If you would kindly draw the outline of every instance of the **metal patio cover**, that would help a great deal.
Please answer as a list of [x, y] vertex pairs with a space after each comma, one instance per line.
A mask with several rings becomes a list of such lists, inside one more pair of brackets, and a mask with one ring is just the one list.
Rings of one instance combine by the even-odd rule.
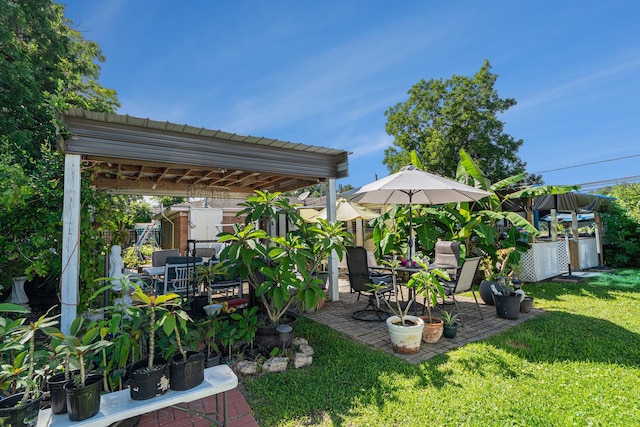
[[[246, 194], [258, 189], [272, 191], [287, 191], [322, 182], [328, 182], [327, 206], [332, 208], [331, 216], [334, 221], [336, 199], [335, 180], [348, 176], [348, 151], [294, 143], [261, 137], [243, 136], [226, 132], [121, 115], [74, 109], [65, 113], [62, 118], [66, 125], [59, 135], [59, 145], [65, 156], [62, 249], [61, 303], [61, 330], [68, 334], [72, 320], [76, 318], [79, 299], [79, 253], [76, 249], [80, 240], [80, 198], [81, 176], [89, 177], [96, 189], [116, 194], [173, 196], [186, 197], [196, 188], [217, 188], [224, 194]], [[338, 300], [338, 284], [337, 257], [332, 254], [329, 264], [330, 274], [330, 298]]]
[[273, 191], [288, 191], [323, 182], [330, 178], [338, 179], [348, 176], [348, 151], [282, 141], [263, 137], [243, 136], [218, 130], [213, 130], [123, 115], [94, 112], [73, 108], [63, 116], [69, 133], [60, 143], [65, 154], [81, 154], [84, 165], [93, 168], [95, 175], [91, 182], [97, 189], [116, 194], [174, 196], [186, 197], [190, 186], [211, 186], [228, 188], [230, 193], [250, 193], [257, 189]]

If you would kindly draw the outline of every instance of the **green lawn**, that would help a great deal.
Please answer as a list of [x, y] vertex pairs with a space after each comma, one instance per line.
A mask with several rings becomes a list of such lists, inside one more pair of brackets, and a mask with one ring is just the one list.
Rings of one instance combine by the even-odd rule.
[[535, 297], [535, 307], [544, 308], [548, 313], [519, 325], [504, 333], [434, 358], [419, 365], [412, 365], [393, 356], [363, 346], [324, 326], [304, 318], [297, 320], [296, 334], [307, 338], [316, 351], [313, 366], [300, 370], [245, 379], [248, 401], [260, 426], [441, 426], [640, 426], [640, 270], [622, 270], [577, 284], [543, 283], [524, 286], [528, 294]]

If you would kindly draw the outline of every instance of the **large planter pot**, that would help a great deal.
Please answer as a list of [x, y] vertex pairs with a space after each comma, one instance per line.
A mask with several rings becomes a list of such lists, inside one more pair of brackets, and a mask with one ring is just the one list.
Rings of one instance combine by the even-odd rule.
[[81, 421], [94, 416], [100, 411], [100, 399], [102, 388], [102, 375], [98, 374], [91, 374], [86, 377], [85, 386], [79, 386], [70, 381], [63, 386], [66, 392], [67, 406], [67, 410], [70, 421]]
[[479, 294], [484, 303], [488, 305], [494, 305], [493, 294], [491, 289], [491, 285], [498, 285], [496, 281], [483, 280], [479, 286]]
[[493, 296], [495, 304], [497, 316], [501, 318], [513, 320], [519, 319], [518, 318], [520, 310], [520, 303], [521, 301], [520, 296], [514, 295], [494, 295]]
[[65, 384], [70, 381], [66, 377], [66, 373], [63, 372], [58, 374], [54, 375], [47, 379], [47, 387], [50, 393], [50, 398], [51, 410], [53, 414], [61, 414], [67, 412], [67, 401], [66, 392], [64, 388]]
[[414, 354], [419, 351], [424, 327], [424, 322], [420, 317], [408, 315], [404, 317], [406, 325], [401, 325], [399, 316], [391, 316], [386, 319], [387, 326], [390, 336], [392, 347], [395, 352], [402, 354]]
[[[269, 352], [277, 347], [282, 347], [283, 343], [281, 340], [281, 334], [275, 329], [278, 327], [270, 325], [268, 326], [262, 325], [264, 326], [258, 326], [254, 340], [255, 344]], [[291, 313], [286, 313], [281, 319], [281, 324], [289, 324], [293, 329], [294, 333], [288, 334], [284, 343], [284, 347], [290, 347], [295, 335], [295, 323], [297, 319], [297, 316]]]
[[170, 387], [170, 371], [169, 366], [165, 360], [157, 357], [154, 360], [154, 366], [152, 370], [147, 369], [148, 360], [142, 360], [137, 362], [128, 369], [128, 378], [127, 383], [130, 388], [130, 395], [133, 400], [146, 400], [166, 393]]
[[532, 297], [526, 297], [521, 301], [520, 306], [520, 312], [523, 313], [528, 313], [532, 310], [533, 306], [534, 298]]
[[24, 393], [19, 393], [0, 400], [0, 426], [21, 427], [27, 426], [31, 427], [37, 424], [42, 394], [41, 392], [37, 398], [33, 399], [22, 405], [16, 406], [23, 398]]
[[434, 317], [429, 318], [428, 316], [420, 316], [424, 323], [424, 328], [422, 334], [422, 341], [426, 343], [437, 343], [441, 337], [443, 333], [443, 327], [444, 323], [441, 319]]
[[187, 360], [185, 362], [181, 353], [174, 355], [171, 360], [170, 369], [170, 388], [173, 390], [187, 390], [197, 386], [204, 381], [205, 358], [202, 353], [194, 351], [187, 351]]
[[458, 325], [454, 323], [455, 324], [445, 325], [443, 327], [443, 336], [447, 338], [453, 338], [457, 335]]

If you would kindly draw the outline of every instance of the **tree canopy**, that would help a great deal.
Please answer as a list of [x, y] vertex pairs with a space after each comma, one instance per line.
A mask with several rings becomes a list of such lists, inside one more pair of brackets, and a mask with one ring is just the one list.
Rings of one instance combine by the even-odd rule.
[[[100, 64], [105, 59], [96, 43], [84, 39], [81, 33], [73, 29], [71, 21], [64, 17], [64, 6], [48, 0], [0, 0], [0, 138], [0, 252], [0, 267], [5, 273], [0, 280], [0, 286], [9, 282], [12, 276], [59, 275], [61, 269], [60, 248], [62, 226], [63, 176], [63, 156], [56, 146], [56, 129], [63, 125], [59, 120], [59, 112], [72, 107], [80, 107], [91, 110], [113, 112], [119, 105], [115, 91], [101, 86], [98, 82]], [[81, 255], [81, 273], [86, 281], [91, 280], [89, 276], [102, 275], [103, 261], [94, 255], [99, 242], [93, 239], [96, 235], [96, 225], [112, 214], [109, 210], [109, 196], [95, 193], [85, 179], [83, 183], [82, 229], [81, 252], [86, 251], [86, 256]]]
[[[439, 79], [421, 80], [408, 91], [409, 99], [390, 108], [384, 113], [387, 117], [386, 132], [395, 138], [392, 146], [386, 149], [383, 162], [392, 174], [410, 162], [410, 152], [415, 150], [425, 170], [447, 177], [455, 177], [461, 148], [473, 157], [491, 181], [498, 181], [525, 171], [526, 164], [516, 155], [524, 140], [517, 140], [504, 132], [504, 124], [497, 116], [517, 104], [514, 98], [501, 99], [494, 87], [498, 75], [492, 74], [489, 62], [485, 61], [481, 68], [472, 78], [454, 75], [448, 80]], [[530, 175], [529, 182], [540, 182], [540, 177]]]

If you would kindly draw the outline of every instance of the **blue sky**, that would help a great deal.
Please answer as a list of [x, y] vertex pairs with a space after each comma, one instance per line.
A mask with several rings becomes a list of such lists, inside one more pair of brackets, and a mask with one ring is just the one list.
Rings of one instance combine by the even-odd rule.
[[[381, 159], [393, 139], [385, 133], [386, 109], [407, 99], [407, 90], [418, 81], [457, 75], [473, 76], [487, 58], [498, 77], [496, 88], [502, 98], [515, 98], [518, 104], [500, 117], [506, 124], [506, 133], [525, 141], [518, 154], [527, 164], [528, 173], [562, 169], [541, 174], [547, 184], [580, 184], [640, 176], [640, 10], [640, 1], [521, 1], [263, 1], [68, 0], [66, 14], [87, 39], [98, 42], [107, 59], [102, 66], [101, 85], [117, 90], [122, 106], [117, 113], [231, 132], [349, 150], [349, 177], [337, 182], [360, 186], [389, 174]], [[590, 166], [567, 167], [599, 162]]]

